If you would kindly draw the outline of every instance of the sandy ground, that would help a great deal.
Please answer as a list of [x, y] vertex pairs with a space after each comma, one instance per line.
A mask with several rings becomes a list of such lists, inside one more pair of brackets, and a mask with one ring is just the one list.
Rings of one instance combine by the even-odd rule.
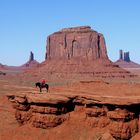
[[[109, 133], [105, 131], [107, 130], [96, 128], [97, 129], [93, 128], [92, 129], [87, 126], [81, 125], [78, 124], [83, 122], [82, 116], [77, 123], [75, 120], [70, 120], [55, 128], [51, 129], [47, 129], [34, 128], [30, 126], [26, 125], [20, 126], [15, 119], [14, 115], [15, 111], [12, 107], [11, 103], [7, 100], [6, 94], [11, 93], [16, 93], [34, 91], [38, 94], [38, 89], [36, 89], [34, 85], [28, 86], [26, 84], [22, 85], [20, 83], [18, 79], [17, 81], [17, 77], [12, 77], [12, 80], [10, 77], [6, 77], [2, 76], [1, 78], [0, 76], [0, 140], [34, 140], [57, 140], [61, 139], [68, 140], [100, 140], [101, 136], [105, 134], [106, 140], [112, 140], [109, 135]], [[115, 97], [125, 96], [133, 98], [133, 97], [140, 96], [140, 78], [136, 78], [138, 79], [128, 79], [130, 80], [120, 79], [115, 80], [111, 79], [107, 79], [106, 81], [100, 80], [88, 82], [82, 82], [68, 83], [64, 85], [55, 84], [50, 87], [50, 91], [49, 95], [52, 92], [56, 92], [58, 93], [68, 91], [66, 92], [70, 92], [74, 93], [77, 92], [84, 94], [88, 93], [89, 94], [94, 94], [110, 96]], [[139, 140], [139, 134], [140, 136], [139, 132], [134, 138], [133, 136], [133, 140]], [[46, 91], [44, 89], [43, 94], [46, 94]], [[82, 115], [79, 114], [81, 117]]]

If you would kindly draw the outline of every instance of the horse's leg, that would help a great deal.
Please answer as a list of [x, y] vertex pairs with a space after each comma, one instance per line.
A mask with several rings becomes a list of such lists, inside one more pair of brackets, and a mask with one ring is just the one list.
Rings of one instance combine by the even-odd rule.
[[47, 85], [47, 92], [49, 92], [49, 85]]
[[44, 87], [46, 88], [46, 92], [48, 92], [48, 87], [46, 83]]
[[48, 92], [48, 88], [46, 86], [46, 92]]
[[48, 92], [50, 92], [50, 89], [48, 84]]
[[40, 92], [42, 92], [42, 88], [40, 86]]

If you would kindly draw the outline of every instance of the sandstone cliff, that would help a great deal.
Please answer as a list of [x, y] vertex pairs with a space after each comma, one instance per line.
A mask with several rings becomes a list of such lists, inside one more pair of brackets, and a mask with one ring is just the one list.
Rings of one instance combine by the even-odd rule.
[[[46, 61], [42, 63], [40, 68], [39, 69], [40, 72], [39, 75], [43, 74], [43, 77], [47, 76], [47, 80], [50, 77], [54, 79], [58, 78], [61, 79], [77, 79], [77, 80], [81, 78], [89, 79], [103, 77], [101, 78], [112, 77], [110, 78], [119, 77], [123, 78], [128, 77], [134, 77], [134, 75], [127, 71], [122, 69], [117, 65], [113, 64], [109, 59], [107, 54], [107, 50], [105, 42], [105, 40], [102, 34], [95, 31], [88, 26], [80, 26], [82, 27], [66, 28], [52, 34], [47, 38], [46, 53]], [[38, 70], [37, 70], [33, 72], [37, 74], [38, 76]]]
[[105, 42], [103, 35], [93, 30], [88, 26], [81, 26], [83, 27], [66, 28], [54, 33], [47, 38], [46, 55], [46, 60], [40, 64], [38, 68], [29, 71], [23, 75], [24, 79], [27, 80], [29, 76], [29, 75], [35, 77], [36, 77], [37, 80], [43, 77], [47, 79], [48, 80], [59, 81], [86, 80], [92, 80], [96, 78], [130, 78], [137, 76], [121, 68], [117, 65], [110, 61], [107, 54], [107, 50]]
[[[139, 108], [140, 98], [118, 97], [98, 95], [94, 93], [91, 94], [74, 92], [75, 93], [68, 92], [63, 93], [40, 94], [30, 93], [24, 93], [16, 95], [12, 94], [7, 95], [10, 101], [12, 102], [13, 106], [16, 110], [15, 116], [17, 121], [21, 124], [28, 124], [34, 127], [44, 128], [45, 129], [57, 127], [62, 124], [73, 120], [76, 122], [72, 125], [76, 125], [79, 121], [79, 127], [82, 127], [82, 125], [89, 126], [89, 128], [96, 128], [101, 129], [105, 128], [116, 140], [128, 140], [134, 136], [135, 134], [139, 132]], [[109, 140], [108, 138], [104, 140]]]
[[46, 55], [46, 59], [63, 59], [67, 60], [68, 59], [77, 58], [90, 60], [94, 60], [100, 58], [108, 58], [107, 56], [107, 52], [106, 47], [105, 40], [102, 34], [98, 33], [95, 31], [90, 28], [92, 27], [86, 26], [80, 26], [82, 27], [66, 28], [61, 30], [49, 36], [48, 35], [47, 44], [46, 50], [47, 49]]

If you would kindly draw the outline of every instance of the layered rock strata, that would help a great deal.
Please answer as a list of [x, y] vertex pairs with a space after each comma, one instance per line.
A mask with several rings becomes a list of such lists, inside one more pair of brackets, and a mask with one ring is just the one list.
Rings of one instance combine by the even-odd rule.
[[[46, 43], [47, 43], [46, 48], [46, 54], [45, 59], [47, 60], [43, 62], [40, 66], [39, 71], [43, 76], [44, 77], [46, 73], [46, 78], [54, 76], [53, 77], [53, 79], [61, 78], [62, 76], [62, 79], [80, 79], [80, 81], [82, 76], [86, 79], [97, 78], [113, 78], [115, 77], [120, 78], [131, 77], [135, 77], [135, 75], [127, 71], [122, 69], [117, 65], [113, 64], [109, 59], [107, 54], [107, 50], [105, 40], [103, 34], [99, 33], [88, 26], [79, 26], [81, 27], [66, 28], [52, 34], [48, 36]], [[38, 76], [38, 70], [37, 70], [33, 72], [37, 74]]]
[[78, 58], [82, 59], [84, 58], [90, 60], [95, 60], [101, 58], [108, 58], [107, 56], [107, 52], [106, 47], [105, 40], [102, 34], [98, 33], [95, 31], [90, 28], [92, 27], [86, 26], [80, 26], [82, 27], [66, 28], [61, 30], [49, 36], [48, 35], [47, 44], [46, 50], [47, 49], [46, 55], [46, 59], [63, 59], [65, 60], [74, 58], [78, 59]]
[[55, 127], [72, 118], [71, 112], [77, 114], [80, 110], [85, 116], [85, 124], [92, 128], [96, 127], [101, 128], [107, 128], [112, 136], [117, 140], [128, 140], [134, 136], [135, 134], [139, 132], [139, 124], [140, 118], [139, 120], [140, 110], [140, 97], [131, 98], [123, 97], [119, 97], [95, 95], [89, 95], [77, 94], [77, 95], [69, 93], [63, 93], [39, 94], [30, 93], [26, 94], [12, 95], [7, 95], [8, 99], [12, 102], [13, 106], [16, 110], [15, 116], [17, 120], [20, 124], [30, 124], [35, 127], [45, 128], [46, 129]]

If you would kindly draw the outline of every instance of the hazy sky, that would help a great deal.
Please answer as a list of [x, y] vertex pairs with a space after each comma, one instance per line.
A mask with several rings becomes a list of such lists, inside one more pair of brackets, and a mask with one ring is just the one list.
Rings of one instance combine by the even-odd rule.
[[44, 60], [45, 54], [46, 39], [48, 35], [63, 28], [76, 26], [89, 25], [95, 30], [104, 34], [106, 42], [108, 54], [110, 59], [114, 61], [118, 59], [118, 53], [119, 49], [123, 49], [125, 51], [130, 51], [130, 56], [133, 61], [140, 63], [140, 0], [0, 0], [0, 63], [10, 65], [20, 65], [24, 63], [28, 60], [30, 51], [34, 51], [35, 59], [41, 62]]

